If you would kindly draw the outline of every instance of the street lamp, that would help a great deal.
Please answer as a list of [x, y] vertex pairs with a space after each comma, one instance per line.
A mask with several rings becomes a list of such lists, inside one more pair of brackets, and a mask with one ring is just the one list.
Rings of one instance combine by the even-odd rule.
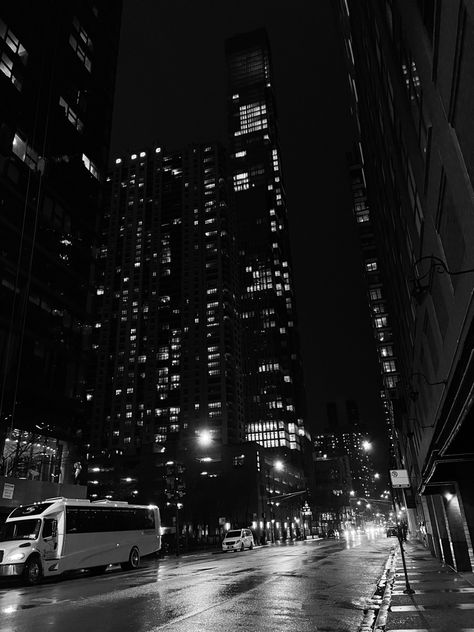
[[274, 462], [274, 466], [275, 470], [280, 471], [282, 471], [284, 467], [284, 465], [282, 461], [280, 460], [278, 460]]
[[372, 448], [372, 444], [370, 441], [366, 440], [365, 439], [362, 443], [362, 448], [367, 452], [371, 450]]
[[376, 472], [374, 475], [375, 480], [376, 479], [379, 479], [380, 478], [380, 474]]
[[212, 436], [209, 430], [203, 430], [199, 432], [198, 437], [198, 441], [199, 445], [205, 447], [209, 446], [212, 442]]

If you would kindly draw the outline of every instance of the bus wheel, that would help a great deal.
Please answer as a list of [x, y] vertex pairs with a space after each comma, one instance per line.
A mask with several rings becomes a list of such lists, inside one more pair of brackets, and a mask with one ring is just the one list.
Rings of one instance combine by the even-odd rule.
[[22, 577], [23, 582], [28, 585], [33, 585], [37, 584], [41, 581], [42, 577], [42, 570], [39, 558], [37, 556], [33, 555], [26, 561], [23, 572]]
[[137, 547], [133, 547], [130, 552], [128, 562], [121, 563], [122, 570], [128, 570], [137, 569], [140, 564], [140, 556], [139, 551]]

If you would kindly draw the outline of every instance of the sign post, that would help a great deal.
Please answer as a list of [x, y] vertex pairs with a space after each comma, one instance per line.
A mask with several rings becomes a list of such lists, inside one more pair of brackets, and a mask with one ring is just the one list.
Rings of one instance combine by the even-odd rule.
[[[410, 486], [408, 474], [407, 470], [389, 470], [389, 480], [392, 502], [394, 513], [397, 517], [397, 512], [394, 495], [394, 488], [409, 488]], [[399, 542], [405, 578], [406, 587], [403, 592], [406, 594], [412, 594], [416, 592], [410, 586], [408, 578], [402, 538], [402, 532], [397, 519], [397, 535]]]

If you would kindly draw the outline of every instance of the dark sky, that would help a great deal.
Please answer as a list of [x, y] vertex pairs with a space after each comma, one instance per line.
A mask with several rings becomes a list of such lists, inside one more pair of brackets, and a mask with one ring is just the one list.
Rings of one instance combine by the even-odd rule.
[[363, 421], [370, 427], [373, 438], [382, 435], [384, 424], [378, 394], [378, 368], [369, 320], [355, 224], [352, 215], [345, 154], [351, 147], [351, 127], [347, 106], [346, 77], [333, 14], [328, 0], [125, 0], [115, 108], [112, 156], [151, 145], [155, 141], [168, 149], [177, 149], [192, 142], [226, 139], [226, 77], [223, 40], [227, 37], [263, 26], [267, 29], [272, 50], [282, 158], [292, 244], [297, 300], [310, 425], [322, 427], [325, 402], [337, 398], [358, 400]]

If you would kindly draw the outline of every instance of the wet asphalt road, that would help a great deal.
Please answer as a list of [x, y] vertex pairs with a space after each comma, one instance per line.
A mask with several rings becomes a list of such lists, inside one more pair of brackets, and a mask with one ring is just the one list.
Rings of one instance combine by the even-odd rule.
[[213, 552], [185, 557], [143, 561], [143, 567], [136, 571], [126, 572], [113, 568], [101, 577], [82, 576], [49, 582], [32, 588], [0, 583], [0, 632], [152, 632], [160, 630], [175, 632], [238, 632], [294, 632], [356, 632], [362, 619], [364, 607], [374, 591], [392, 544], [391, 539], [360, 536], [348, 542], [318, 540], [261, 547], [241, 553], [227, 553]]

